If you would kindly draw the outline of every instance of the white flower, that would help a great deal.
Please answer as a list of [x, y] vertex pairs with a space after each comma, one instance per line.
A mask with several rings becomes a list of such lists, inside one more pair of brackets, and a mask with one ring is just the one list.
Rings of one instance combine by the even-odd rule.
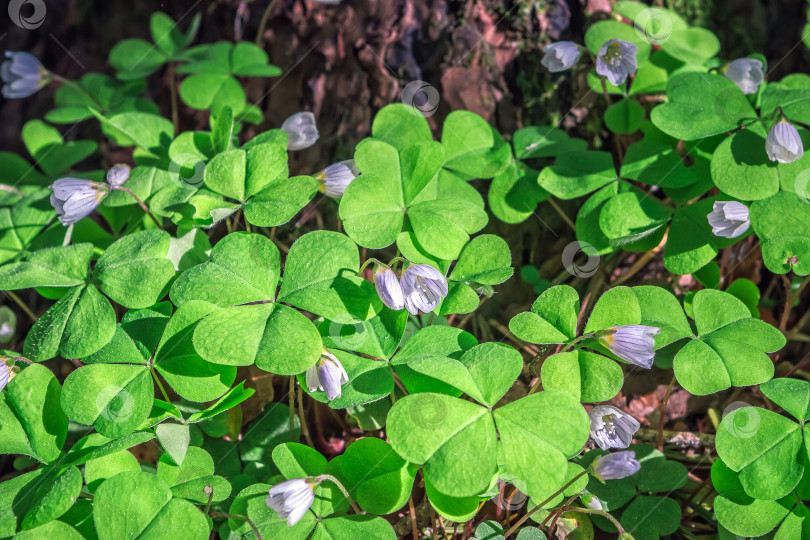
[[301, 478], [284, 481], [274, 486], [269, 490], [269, 494], [266, 501], [268, 507], [276, 511], [280, 519], [286, 519], [288, 526], [293, 526], [297, 524], [309, 509], [314, 501], [314, 487], [316, 483], [313, 479], [305, 478]]
[[637, 460], [633, 451], [622, 451], [599, 457], [593, 464], [593, 473], [596, 478], [602, 481], [625, 478], [634, 474], [640, 470], [641, 466]]
[[608, 405], [596, 405], [589, 414], [590, 426], [590, 435], [601, 449], [606, 450], [612, 448], [626, 449], [631, 443], [634, 435], [640, 427], [640, 423], [635, 418], [615, 407]]
[[744, 94], [754, 94], [764, 79], [763, 63], [760, 60], [752, 58], [739, 58], [729, 63], [726, 67], [725, 76], [736, 84]]
[[8, 383], [10, 379], [11, 374], [10, 369], [8, 365], [4, 360], [0, 360], [0, 392], [4, 389]]
[[287, 132], [289, 137], [288, 150], [292, 151], [305, 149], [313, 145], [318, 140], [319, 135], [314, 114], [310, 112], [299, 112], [286, 119], [282, 124], [281, 129]]
[[570, 69], [578, 60], [580, 53], [579, 47], [575, 43], [566, 41], [552, 43], [546, 46], [544, 50], [544, 56], [540, 63], [551, 72], [557, 72]]
[[726, 238], [735, 238], [740, 236], [746, 232], [750, 226], [749, 211], [745, 205], [739, 202], [733, 201], [716, 201], [713, 206], [713, 211], [707, 215], [708, 221], [711, 226], [714, 235]]
[[599, 498], [590, 493], [586, 491], [580, 494], [580, 499], [586, 507], [592, 510], [601, 511], [605, 510]]
[[390, 267], [382, 265], [376, 268], [374, 274], [374, 284], [380, 299], [386, 306], [393, 310], [400, 310], [404, 308], [403, 290], [397, 277]]
[[404, 307], [413, 315], [417, 315], [420, 310], [424, 313], [428, 313], [434, 310], [448, 294], [448, 284], [445, 276], [440, 272], [428, 264], [414, 264], [406, 268], [401, 277], [401, 284], [404, 296]]
[[651, 369], [655, 353], [654, 348], [655, 344], [654, 336], [660, 334], [660, 328], [641, 325], [626, 325], [611, 328], [599, 338], [610, 350], [615, 355], [628, 362], [647, 369]]
[[606, 77], [615, 87], [623, 84], [628, 76], [636, 72], [637, 68], [637, 61], [636, 56], [638, 48], [635, 44], [618, 39], [611, 39], [604, 43], [598, 52], [597, 57], [596, 72], [601, 76]]
[[104, 185], [87, 180], [75, 178], [62, 178], [54, 182], [50, 187], [54, 191], [49, 200], [59, 216], [60, 222], [66, 226], [77, 222], [93, 212], [107, 193]]
[[125, 164], [115, 164], [108, 172], [106, 177], [108, 184], [114, 188], [123, 185], [130, 177], [131, 168]]
[[324, 349], [318, 362], [307, 370], [305, 376], [307, 388], [312, 392], [319, 390], [324, 391], [330, 401], [340, 397], [342, 385], [348, 383], [348, 375], [338, 358]]
[[356, 166], [353, 160], [346, 160], [331, 165], [327, 167], [320, 173], [316, 176], [321, 182], [320, 191], [324, 193], [328, 196], [337, 199], [341, 198], [349, 184], [359, 175], [359, 171]]
[[37, 58], [28, 53], [6, 51], [6, 57], [10, 59], [5, 61], [0, 66], [0, 76], [5, 84], [2, 89], [3, 96], [10, 99], [27, 97], [35, 93], [50, 82], [50, 74], [42, 65]]
[[788, 121], [782, 118], [773, 126], [768, 134], [766, 141], [766, 151], [768, 156], [771, 161], [777, 161], [781, 163], [790, 163], [797, 160], [803, 156], [803, 146], [802, 141], [796, 128]]

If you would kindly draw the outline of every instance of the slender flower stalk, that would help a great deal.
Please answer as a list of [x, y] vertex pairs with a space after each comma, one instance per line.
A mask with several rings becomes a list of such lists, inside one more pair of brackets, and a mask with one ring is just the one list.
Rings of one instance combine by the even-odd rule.
[[289, 137], [288, 148], [289, 151], [301, 150], [313, 146], [318, 139], [319, 135], [314, 114], [310, 112], [299, 112], [286, 119], [282, 124], [281, 129], [287, 132]]
[[51, 79], [50, 72], [44, 68], [38, 59], [29, 53], [6, 51], [5, 56], [9, 59], [0, 64], [0, 77], [5, 84], [2, 89], [2, 95], [6, 98], [11, 99], [24, 98], [34, 94], [49, 83]]
[[598, 52], [596, 68], [597, 74], [608, 79], [614, 86], [618, 86], [624, 83], [628, 76], [635, 73], [638, 67], [636, 57], [638, 48], [635, 44], [619, 39], [611, 39], [604, 43]]
[[404, 300], [402, 287], [396, 275], [390, 267], [386, 265], [379, 265], [375, 268], [374, 277], [374, 284], [379, 297], [386, 306], [393, 310], [400, 310], [404, 308]]
[[320, 182], [319, 190], [326, 195], [332, 198], [340, 199], [348, 186], [359, 174], [359, 171], [356, 166], [354, 160], [346, 160], [331, 165], [327, 167], [315, 176]]
[[624, 449], [629, 446], [634, 435], [640, 427], [640, 423], [635, 418], [615, 407], [608, 405], [596, 405], [589, 414], [590, 426], [590, 435], [599, 447], [604, 450], [612, 448]]
[[421, 311], [425, 313], [432, 312], [448, 294], [448, 284], [445, 276], [440, 272], [428, 264], [413, 264], [405, 269], [401, 278], [401, 283], [404, 296], [404, 306], [412, 315], [416, 315]]
[[575, 43], [568, 41], [562, 41], [549, 44], [544, 49], [544, 55], [540, 63], [551, 72], [558, 72], [570, 69], [576, 62], [580, 55], [580, 49]]
[[803, 144], [800, 136], [795, 126], [782, 116], [772, 127], [767, 136], [765, 145], [768, 158], [772, 161], [776, 161], [782, 163], [790, 163], [799, 159], [803, 156]]
[[763, 64], [760, 60], [752, 58], [739, 58], [729, 63], [725, 69], [724, 76], [734, 82], [744, 94], [752, 94], [756, 93], [759, 87], [764, 80]]
[[737, 238], [746, 232], [750, 226], [749, 210], [744, 204], [734, 201], [716, 201], [713, 206], [713, 211], [706, 216], [711, 227], [714, 235], [726, 238]]
[[611, 352], [623, 360], [647, 369], [651, 369], [655, 353], [655, 336], [661, 333], [660, 328], [642, 325], [627, 325], [610, 328], [598, 338]]
[[331, 401], [340, 397], [342, 392], [342, 385], [348, 383], [349, 380], [348, 375], [338, 358], [324, 349], [318, 362], [307, 370], [305, 376], [307, 386], [310, 392], [321, 390], [325, 392], [329, 400]]
[[286, 519], [288, 526], [292, 527], [300, 521], [309, 509], [314, 501], [314, 488], [320, 482], [314, 477], [287, 480], [270, 488], [266, 502], [267, 506], [276, 511], [281, 519]]
[[601, 456], [595, 460], [592, 466], [592, 472], [593, 476], [602, 482], [609, 480], [621, 479], [632, 475], [639, 471], [641, 467], [641, 463], [637, 460], [633, 451], [622, 451]]

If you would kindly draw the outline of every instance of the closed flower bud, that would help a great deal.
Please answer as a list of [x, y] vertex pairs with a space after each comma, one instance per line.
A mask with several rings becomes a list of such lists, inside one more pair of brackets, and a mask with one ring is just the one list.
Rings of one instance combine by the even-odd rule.
[[600, 457], [594, 462], [592, 467], [594, 476], [601, 481], [620, 479], [633, 475], [640, 470], [641, 466], [637, 460], [633, 451], [623, 451], [605, 455]]
[[712, 229], [714, 235], [726, 238], [735, 238], [740, 236], [746, 232], [750, 226], [749, 211], [745, 205], [739, 202], [733, 201], [716, 201], [713, 206], [713, 210], [707, 217]]
[[310, 112], [300, 112], [291, 116], [284, 121], [281, 127], [288, 135], [289, 139], [288, 146], [288, 150], [292, 151], [305, 149], [315, 144], [319, 137], [319, 135], [314, 114]]
[[53, 191], [50, 200], [58, 215], [61, 223], [66, 226], [77, 222], [93, 212], [108, 192], [105, 185], [87, 180], [74, 178], [64, 178], [55, 181], [50, 187]]
[[337, 199], [341, 198], [349, 184], [359, 175], [359, 171], [356, 166], [353, 160], [347, 160], [330, 165], [327, 167], [316, 176], [321, 182], [320, 191], [330, 197]]
[[348, 383], [348, 376], [338, 358], [324, 349], [318, 362], [307, 370], [305, 376], [307, 387], [312, 392], [319, 390], [324, 391], [330, 401], [341, 397], [342, 385]]
[[28, 53], [6, 51], [7, 60], [0, 65], [0, 77], [5, 84], [2, 89], [3, 97], [11, 99], [28, 97], [47, 85], [50, 80], [50, 74], [42, 65], [37, 58]]
[[575, 64], [579, 57], [580, 53], [579, 47], [575, 43], [566, 41], [552, 43], [546, 46], [544, 50], [544, 56], [540, 63], [551, 72], [558, 72], [570, 69]]
[[10, 369], [8, 365], [4, 360], [0, 360], [0, 392], [4, 389], [8, 383], [10, 379], [11, 374]]
[[428, 313], [434, 310], [448, 294], [448, 284], [445, 276], [440, 272], [428, 264], [415, 264], [406, 268], [402, 275], [401, 282], [404, 298], [404, 306], [412, 315], [416, 315], [420, 312]]
[[726, 67], [724, 75], [735, 83], [744, 94], [754, 94], [764, 79], [763, 65], [761, 61], [753, 58], [739, 58], [729, 63]]
[[310, 478], [299, 478], [282, 482], [272, 487], [266, 500], [267, 506], [278, 513], [279, 518], [287, 520], [288, 526], [293, 526], [297, 524], [309, 509], [314, 501], [314, 488], [317, 484], [317, 480]]
[[635, 418], [615, 407], [608, 405], [596, 405], [589, 414], [590, 426], [590, 435], [599, 447], [604, 450], [613, 448], [624, 449], [629, 446], [634, 435], [640, 427], [640, 423]]
[[641, 325], [627, 325], [610, 328], [598, 339], [607, 346], [611, 352], [623, 360], [647, 369], [651, 369], [655, 353], [654, 351], [655, 343], [654, 336], [660, 334], [660, 328]]
[[106, 178], [109, 185], [114, 188], [122, 185], [129, 179], [131, 170], [129, 166], [125, 164], [117, 164], [108, 171]]
[[614, 86], [618, 86], [624, 83], [628, 76], [635, 73], [637, 69], [637, 60], [636, 56], [638, 48], [635, 44], [618, 39], [611, 39], [604, 43], [598, 52], [597, 57], [596, 70], [599, 75], [607, 78]]
[[590, 493], [586, 491], [580, 495], [580, 499], [585, 506], [591, 510], [602, 511], [604, 510], [603, 506], [599, 498]]
[[376, 268], [374, 274], [374, 284], [379, 297], [386, 306], [393, 310], [400, 310], [404, 308], [403, 290], [397, 277], [390, 267], [382, 265]]
[[777, 161], [781, 163], [790, 163], [799, 159], [803, 156], [803, 143], [796, 128], [788, 121], [782, 118], [772, 127], [767, 136], [766, 143], [766, 151], [768, 156], [771, 161]]

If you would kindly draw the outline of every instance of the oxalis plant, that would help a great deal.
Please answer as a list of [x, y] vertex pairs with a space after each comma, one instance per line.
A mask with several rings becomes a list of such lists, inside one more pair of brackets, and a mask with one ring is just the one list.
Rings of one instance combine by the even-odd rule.
[[[0, 152], [0, 288], [14, 304], [0, 311], [0, 438], [9, 473], [0, 485], [0, 537], [75, 539], [168, 538], [358, 539], [429, 538], [740, 538], [766, 535], [777, 540], [810, 538], [810, 383], [797, 355], [773, 356], [791, 341], [808, 341], [790, 315], [810, 275], [810, 160], [802, 151], [810, 136], [810, 76], [799, 74], [768, 82], [764, 56], [721, 60], [717, 37], [668, 10], [617, 1], [613, 18], [591, 24], [582, 43], [547, 44], [542, 63], [561, 80], [575, 69], [602, 98], [609, 151], [593, 149], [556, 126], [531, 126], [504, 137], [471, 111], [450, 112], [435, 139], [421, 100], [388, 105], [375, 114], [370, 136], [334, 165], [290, 177], [289, 154], [318, 143], [315, 115], [301, 111], [266, 132], [262, 110], [247, 101], [243, 83], [282, 72], [251, 42], [195, 44], [199, 15], [183, 30], [162, 12], [151, 17], [152, 42], [126, 38], [109, 51], [113, 74], [88, 73], [77, 81], [65, 79], [26, 52], [5, 52], [3, 96], [22, 99], [53, 84], [54, 109], [22, 126], [22, 140], [30, 156]], [[562, 253], [562, 273], [548, 276], [527, 263], [519, 274], [539, 295], [521, 310], [488, 320], [475, 314], [511, 278], [523, 251], [497, 235], [547, 211], [577, 236]], [[748, 279], [725, 283], [726, 273], [749, 256], [785, 282], [781, 315], [774, 325], [760, 318], [760, 289]], [[621, 397], [625, 375], [670, 379], [653, 425]], [[715, 403], [697, 433], [664, 429], [668, 399], [675, 390]], [[153, 72], [171, 74], [171, 111], [161, 111], [146, 93]], [[307, 231], [296, 218], [313, 201], [337, 219]], [[100, 140], [65, 140], [59, 125], [93, 123]], [[715, 405], [753, 385], [763, 408], [737, 402], [718, 415]], [[207, 129], [180, 132], [182, 105], [194, 110]], [[661, 263], [662, 280], [626, 287], [645, 268]], [[132, 149], [126, 164], [110, 161], [110, 148]], [[573, 219], [557, 201], [583, 198]], [[323, 436], [330, 421], [347, 435], [336, 442]], [[680, 279], [691, 276], [700, 285], [684, 289]], [[774, 369], [777, 357], [789, 361], [789, 369]]]

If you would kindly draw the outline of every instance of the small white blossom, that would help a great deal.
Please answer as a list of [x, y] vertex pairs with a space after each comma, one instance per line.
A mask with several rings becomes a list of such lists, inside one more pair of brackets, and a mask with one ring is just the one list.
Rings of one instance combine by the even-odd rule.
[[632, 43], [618, 39], [611, 39], [604, 43], [598, 52], [597, 57], [596, 71], [599, 75], [607, 78], [614, 86], [618, 86], [624, 83], [628, 76], [635, 73], [637, 69], [637, 56], [638, 47]]
[[312, 392], [319, 390], [324, 391], [330, 401], [339, 398], [342, 392], [342, 385], [348, 383], [348, 376], [340, 361], [332, 354], [324, 349], [318, 362], [307, 370], [305, 376], [307, 388]]
[[311, 112], [300, 112], [291, 116], [284, 121], [281, 128], [289, 135], [288, 150], [292, 151], [305, 149], [315, 144], [319, 137], [319, 135], [314, 114]]
[[359, 171], [356, 166], [354, 160], [346, 160], [331, 165], [327, 167], [320, 173], [316, 177], [321, 181], [320, 190], [328, 196], [337, 199], [341, 198], [349, 184], [359, 175]]
[[621, 479], [632, 475], [639, 471], [642, 465], [637, 460], [633, 451], [622, 451], [605, 455], [598, 458], [593, 465], [593, 473], [596, 478], [602, 481], [607, 480]]
[[114, 188], [122, 185], [129, 179], [131, 170], [130, 166], [123, 164], [117, 164], [108, 171], [106, 178], [109, 185]]
[[278, 513], [279, 518], [287, 520], [288, 526], [293, 526], [297, 524], [309, 509], [314, 501], [314, 488], [317, 482], [313, 479], [307, 478], [301, 478], [284, 481], [274, 486], [269, 490], [269, 494], [266, 500], [267, 506]]
[[754, 94], [764, 79], [763, 63], [760, 60], [752, 58], [739, 58], [729, 63], [726, 68], [724, 75], [735, 83], [744, 94]]
[[654, 349], [655, 345], [654, 336], [660, 334], [660, 328], [642, 325], [626, 325], [614, 327], [609, 330], [599, 338], [610, 350], [615, 355], [628, 362], [647, 369], [651, 369], [655, 353]]
[[58, 215], [61, 223], [66, 226], [77, 222], [92, 213], [107, 194], [106, 185], [87, 180], [75, 178], [64, 178], [55, 181], [50, 187], [53, 191], [50, 200]]
[[735, 238], [740, 236], [746, 232], [750, 226], [749, 211], [745, 205], [739, 202], [733, 201], [716, 201], [713, 206], [713, 211], [707, 215], [708, 221], [711, 226], [714, 235], [726, 238]]
[[570, 69], [576, 62], [581, 54], [579, 48], [575, 43], [566, 41], [552, 43], [546, 46], [544, 50], [544, 56], [540, 63], [551, 72], [558, 72]]
[[386, 306], [393, 310], [400, 310], [404, 308], [404, 303], [403, 290], [397, 277], [390, 267], [381, 265], [376, 268], [374, 274], [374, 284], [380, 299]]
[[590, 435], [599, 447], [604, 450], [612, 448], [626, 449], [631, 443], [634, 435], [640, 427], [640, 423], [635, 418], [615, 407], [608, 405], [596, 405], [589, 414], [590, 426]]
[[592, 510], [601, 511], [605, 510], [599, 498], [590, 493], [586, 491], [580, 494], [580, 499], [586, 507]]
[[5, 84], [2, 89], [2, 93], [5, 98], [11, 99], [28, 97], [47, 85], [50, 80], [50, 74], [42, 65], [37, 58], [28, 53], [6, 51], [6, 56], [9, 60], [4, 61], [0, 67], [0, 76]]
[[782, 118], [773, 126], [767, 136], [766, 143], [766, 151], [768, 156], [771, 161], [777, 161], [781, 163], [790, 163], [799, 159], [803, 156], [803, 144], [797, 129], [788, 121]]
[[401, 284], [404, 296], [404, 306], [412, 315], [416, 315], [420, 312], [428, 313], [434, 310], [448, 294], [448, 284], [445, 276], [440, 272], [428, 264], [414, 264], [406, 268], [401, 277]]

